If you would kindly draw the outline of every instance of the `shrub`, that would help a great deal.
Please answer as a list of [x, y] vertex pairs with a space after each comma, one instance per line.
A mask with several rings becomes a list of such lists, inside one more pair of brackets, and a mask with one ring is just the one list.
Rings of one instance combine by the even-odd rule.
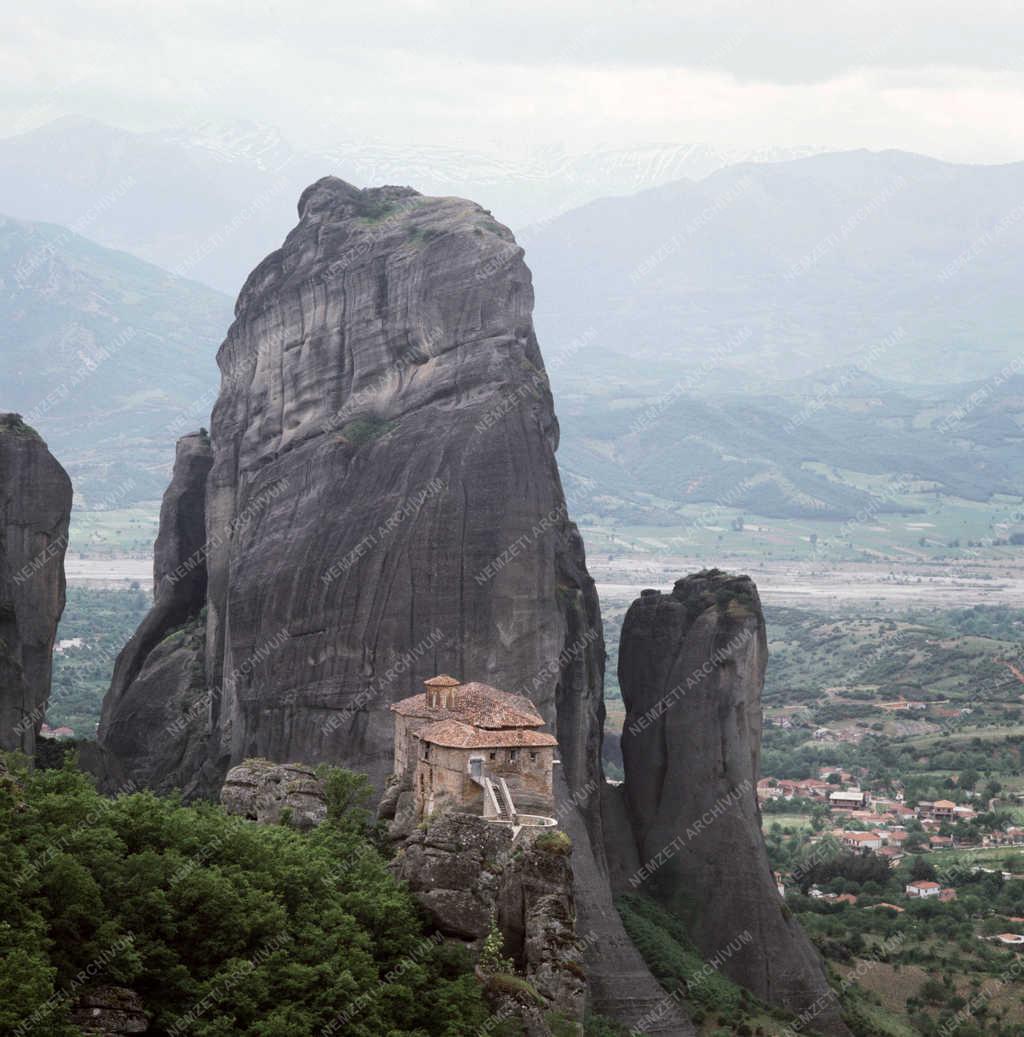
[[380, 438], [395, 428], [397, 423], [373, 416], [355, 418], [345, 425], [341, 433], [343, 438], [350, 443], [357, 446]]
[[564, 831], [556, 830], [547, 831], [539, 835], [534, 842], [534, 846], [540, 851], [556, 855], [568, 856], [572, 850], [572, 843], [570, 838]]
[[545, 1005], [545, 1001], [533, 985], [526, 979], [511, 973], [495, 973], [487, 976], [486, 983], [489, 990], [494, 993], [508, 995], [522, 1001], [531, 1002], [541, 1006]]
[[188, 1028], [193, 1037], [266, 1037], [319, 1032], [347, 1011], [343, 1033], [357, 1037], [394, 1033], [439, 1033], [468, 1037], [487, 1020], [489, 1012], [468, 959], [456, 960], [425, 935], [416, 903], [388, 872], [386, 861], [354, 824], [326, 824], [305, 835], [289, 827], [260, 825], [229, 816], [212, 803], [185, 807], [175, 800], [142, 793], [105, 800], [69, 760], [61, 770], [21, 771], [12, 758], [10, 775], [0, 787], [0, 967], [0, 1032], [8, 1034], [24, 1023], [24, 1037], [78, 1037], [67, 1020], [72, 999], [61, 996], [87, 968], [91, 983], [129, 986], [141, 996], [155, 1033], [165, 1033], [200, 1001], [206, 1008]]

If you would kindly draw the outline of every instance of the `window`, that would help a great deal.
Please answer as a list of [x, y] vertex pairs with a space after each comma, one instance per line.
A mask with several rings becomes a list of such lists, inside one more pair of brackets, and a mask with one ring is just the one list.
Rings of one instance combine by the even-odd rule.
[[510, 762], [514, 762], [517, 759], [518, 751], [517, 749], [511, 749], [509, 752], [509, 758]]
[[497, 760], [496, 759], [497, 754], [496, 751], [491, 751], [489, 754], [489, 759], [493, 761], [493, 760]]
[[535, 751], [531, 751], [530, 754], [530, 758], [531, 762], [535, 762], [537, 759], [537, 754]]

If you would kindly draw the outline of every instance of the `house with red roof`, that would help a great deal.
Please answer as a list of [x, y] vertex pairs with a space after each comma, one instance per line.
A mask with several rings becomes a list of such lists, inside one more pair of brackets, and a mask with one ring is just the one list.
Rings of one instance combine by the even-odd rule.
[[853, 849], [874, 851], [882, 848], [882, 837], [880, 833], [873, 832], [844, 831], [841, 838], [843, 844]]
[[446, 674], [425, 680], [423, 692], [390, 705], [395, 718], [394, 772], [401, 784], [412, 787], [416, 816], [424, 819], [442, 810], [472, 813], [495, 819], [513, 820], [520, 811], [549, 815], [553, 810], [553, 769], [556, 738], [541, 729], [545, 722], [529, 699], [479, 682], [462, 682]]

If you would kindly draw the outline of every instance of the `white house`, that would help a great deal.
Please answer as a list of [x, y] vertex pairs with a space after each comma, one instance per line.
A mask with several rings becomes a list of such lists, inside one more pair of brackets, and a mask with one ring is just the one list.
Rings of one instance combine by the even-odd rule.
[[833, 792], [829, 795], [829, 801], [831, 806], [843, 809], [859, 809], [866, 805], [867, 798], [865, 793], [861, 789], [851, 788], [852, 789], [841, 790]]
[[918, 880], [908, 883], [905, 887], [905, 891], [908, 896], [918, 898], [938, 897], [941, 890], [941, 885], [937, 882], [925, 880]]

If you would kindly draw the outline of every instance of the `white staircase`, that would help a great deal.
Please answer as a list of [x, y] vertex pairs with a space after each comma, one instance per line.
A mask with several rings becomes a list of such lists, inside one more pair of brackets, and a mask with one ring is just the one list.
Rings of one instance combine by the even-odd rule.
[[496, 781], [482, 773], [478, 779], [475, 775], [472, 779], [482, 786], [485, 800], [484, 816], [489, 819], [502, 821], [510, 823], [512, 827], [513, 840], [517, 836], [522, 827], [517, 823], [518, 817], [512, 796], [505, 779], [499, 776]]

